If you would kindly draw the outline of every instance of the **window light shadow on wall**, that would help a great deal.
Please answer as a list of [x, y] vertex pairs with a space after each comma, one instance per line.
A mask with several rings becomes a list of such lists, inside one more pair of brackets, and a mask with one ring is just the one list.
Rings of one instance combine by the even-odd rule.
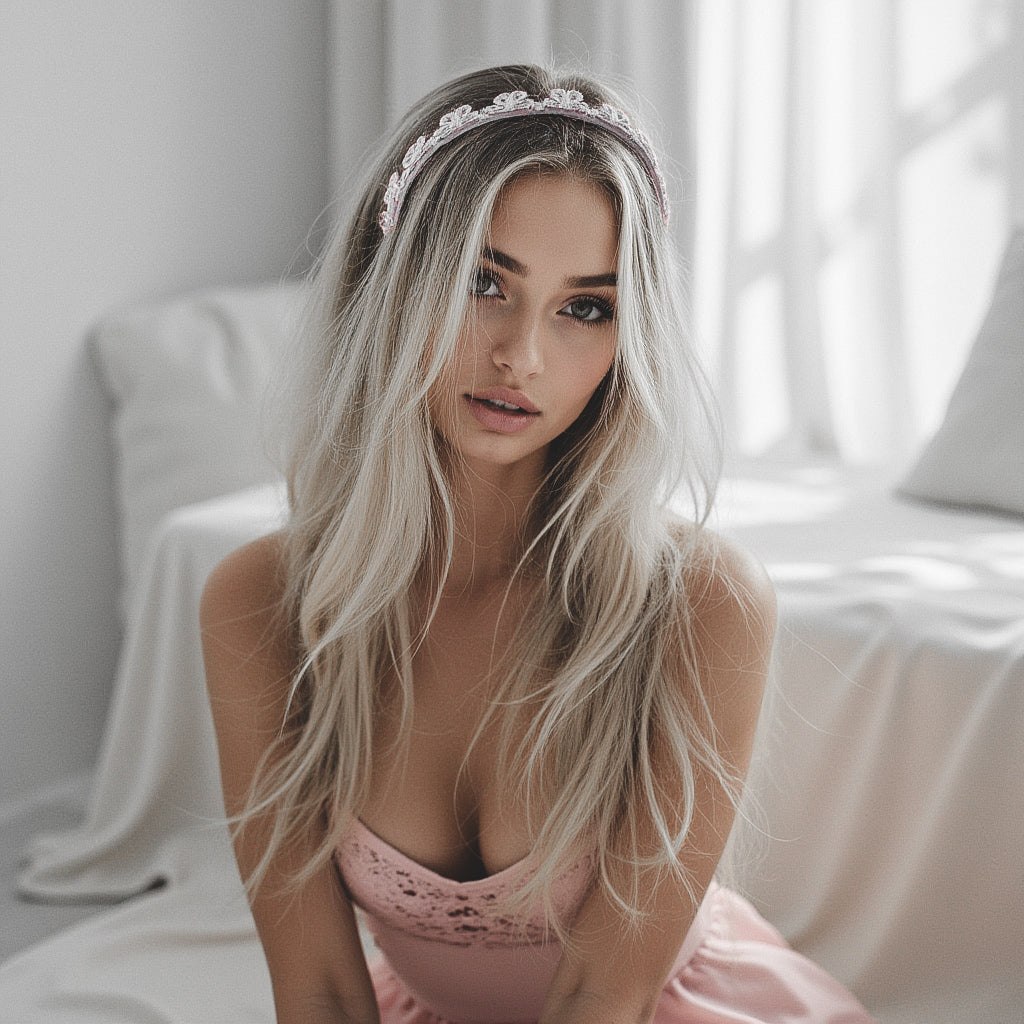
[[981, 318], [1022, 185], [1020, 127], [1024, 123], [1019, 68], [1024, 65], [1024, 12], [1007, 0], [836, 0], [827, 4], [804, 0], [766, 4], [748, 0], [701, 5], [699, 46], [697, 240], [694, 274], [697, 331], [716, 376], [733, 443], [747, 454], [779, 450], [889, 463], [905, 459], [938, 422]]

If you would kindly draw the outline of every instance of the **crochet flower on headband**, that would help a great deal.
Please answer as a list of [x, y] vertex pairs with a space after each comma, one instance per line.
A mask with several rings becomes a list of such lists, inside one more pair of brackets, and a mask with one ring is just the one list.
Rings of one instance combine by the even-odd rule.
[[401, 208], [408, 191], [419, 172], [438, 149], [455, 138], [483, 124], [496, 120], [514, 117], [542, 115], [557, 115], [594, 124], [608, 131], [630, 148], [642, 163], [653, 185], [663, 219], [667, 225], [669, 218], [669, 208], [666, 184], [650, 142], [644, 133], [632, 125], [627, 114], [619, 108], [606, 103], [594, 107], [587, 103], [577, 90], [553, 89], [545, 98], [534, 101], [524, 90], [498, 94], [490, 105], [474, 110], [467, 103], [441, 116], [438, 128], [429, 136], [420, 136], [407, 150], [402, 161], [402, 169], [391, 174], [385, 194], [383, 207], [378, 218], [383, 234], [388, 235], [397, 224]]

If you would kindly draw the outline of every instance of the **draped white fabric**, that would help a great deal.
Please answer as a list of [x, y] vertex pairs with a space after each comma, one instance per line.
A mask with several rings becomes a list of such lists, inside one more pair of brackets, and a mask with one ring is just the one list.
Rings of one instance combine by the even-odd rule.
[[695, 323], [723, 403], [732, 443], [742, 451], [834, 455], [854, 461], [902, 462], [938, 422], [982, 314], [1010, 223], [1024, 215], [1024, 6], [1019, 0], [691, 0], [530, 0], [514, 5], [487, 0], [332, 0], [333, 178], [338, 193], [347, 187], [366, 153], [417, 96], [460, 71], [504, 61], [580, 62], [628, 80], [654, 111], [655, 133], [670, 156], [675, 230], [683, 252], [693, 257]]

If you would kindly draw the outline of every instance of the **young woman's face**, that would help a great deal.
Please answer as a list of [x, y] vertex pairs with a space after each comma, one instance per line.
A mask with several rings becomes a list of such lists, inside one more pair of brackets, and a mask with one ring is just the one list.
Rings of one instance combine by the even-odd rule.
[[435, 427], [470, 466], [481, 472], [502, 467], [541, 477], [549, 444], [576, 420], [611, 367], [616, 347], [616, 304], [617, 226], [610, 199], [598, 186], [570, 177], [530, 174], [514, 180], [499, 197], [471, 290], [472, 315], [449, 377], [430, 398]]

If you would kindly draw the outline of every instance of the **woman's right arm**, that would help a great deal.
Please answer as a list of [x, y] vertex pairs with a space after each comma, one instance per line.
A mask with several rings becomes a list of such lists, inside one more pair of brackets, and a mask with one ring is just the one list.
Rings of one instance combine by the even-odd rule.
[[[294, 641], [279, 615], [283, 583], [279, 538], [274, 534], [239, 549], [218, 565], [204, 587], [200, 616], [208, 689], [217, 737], [224, 801], [229, 817], [242, 811], [259, 762], [276, 737], [285, 713], [292, 675], [299, 659]], [[310, 861], [319, 836], [299, 839], [275, 856], [260, 887], [249, 899], [271, 976], [278, 1024], [338, 1024], [376, 1022], [380, 1019], [351, 904], [331, 863], [327, 864], [298, 889], [286, 890], [286, 882], [300, 866]], [[262, 857], [270, 831], [273, 812], [254, 818], [235, 840], [235, 852], [242, 878], [248, 878]]]

